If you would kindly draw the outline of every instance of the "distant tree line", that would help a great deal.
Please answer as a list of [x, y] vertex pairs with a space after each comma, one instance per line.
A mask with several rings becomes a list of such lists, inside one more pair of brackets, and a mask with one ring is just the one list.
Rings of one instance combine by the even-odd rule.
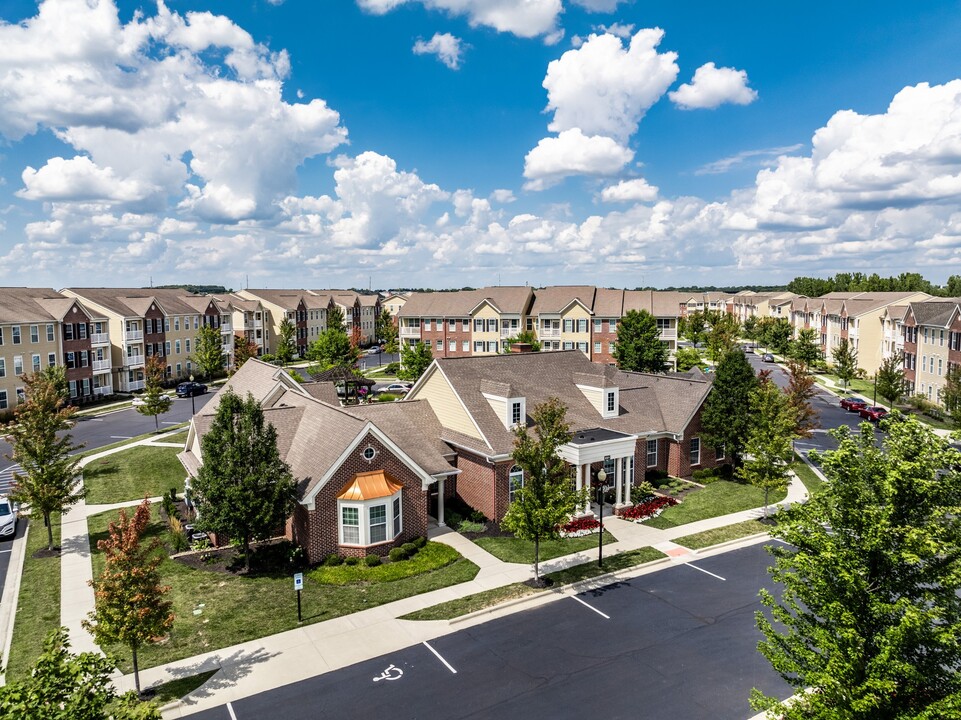
[[944, 286], [935, 285], [918, 273], [902, 273], [895, 277], [882, 277], [875, 273], [870, 274], [856, 273], [839, 273], [829, 278], [797, 277], [787, 284], [787, 289], [791, 292], [809, 297], [818, 297], [831, 292], [925, 292], [934, 296], [953, 297], [961, 296], [961, 275], [951, 275]]
[[203, 295], [214, 294], [226, 294], [233, 291], [219, 285], [203, 285], [181, 284], [172, 284], [170, 285], [157, 285], [152, 287], [158, 289], [182, 289], [190, 293]]

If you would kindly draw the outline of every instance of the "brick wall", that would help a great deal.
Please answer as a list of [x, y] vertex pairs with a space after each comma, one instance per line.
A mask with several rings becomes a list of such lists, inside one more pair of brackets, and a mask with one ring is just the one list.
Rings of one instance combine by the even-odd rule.
[[462, 472], [457, 476], [456, 487], [456, 494], [463, 502], [492, 519], [501, 517], [496, 513], [495, 487], [495, 467], [487, 462], [486, 458], [459, 449], [457, 460], [457, 468]]
[[[668, 445], [668, 462], [667, 469], [670, 475], [685, 478], [689, 478], [694, 470], [714, 467], [718, 465], [715, 454], [715, 448], [707, 446], [702, 437], [701, 413], [699, 409], [686, 429], [683, 437], [680, 443], [664, 440]], [[700, 463], [692, 467], [690, 461], [691, 439], [696, 437], [701, 438], [700, 457]]]

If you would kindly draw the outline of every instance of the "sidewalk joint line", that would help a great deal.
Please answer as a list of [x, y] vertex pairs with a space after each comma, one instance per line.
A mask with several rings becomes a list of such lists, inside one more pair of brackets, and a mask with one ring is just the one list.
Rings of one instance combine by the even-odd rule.
[[726, 581], [726, 578], [720, 576], [704, 569], [689, 563], [684, 562], [683, 564], [694, 569], [706, 574], [710, 575], [722, 581]]
[[584, 601], [575, 595], [570, 597], [583, 605], [606, 619], [612, 619], [608, 615]]
[[[441, 656], [439, 652], [432, 647], [427, 641], [423, 641], [423, 645], [429, 649], [445, 666], [449, 669], [452, 674], [457, 674], [457, 670], [445, 659]], [[236, 720], [236, 718], [232, 719]]]

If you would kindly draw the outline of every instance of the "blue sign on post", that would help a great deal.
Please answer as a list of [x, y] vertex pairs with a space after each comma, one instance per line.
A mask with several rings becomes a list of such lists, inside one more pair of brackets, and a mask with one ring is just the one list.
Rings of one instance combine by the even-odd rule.
[[298, 591], [303, 590], [303, 573], [295, 573], [294, 576], [294, 589]]

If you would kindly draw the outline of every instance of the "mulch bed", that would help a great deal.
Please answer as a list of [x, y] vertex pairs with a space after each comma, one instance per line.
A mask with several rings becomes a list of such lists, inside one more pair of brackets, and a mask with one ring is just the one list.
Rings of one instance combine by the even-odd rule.
[[33, 552], [31, 557], [39, 559], [44, 558], [59, 557], [61, 554], [61, 547], [54, 547], [52, 550], [45, 547]]

